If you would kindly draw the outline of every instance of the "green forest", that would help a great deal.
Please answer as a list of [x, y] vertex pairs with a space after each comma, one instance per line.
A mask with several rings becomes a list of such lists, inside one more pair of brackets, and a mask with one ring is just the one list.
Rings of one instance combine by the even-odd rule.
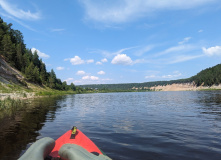
[[178, 84], [181, 83], [195, 83], [197, 87], [198, 86], [209, 86], [221, 84], [221, 64], [216, 65], [216, 66], [203, 70], [196, 75], [186, 79], [182, 79], [167, 81], [156, 81], [152, 82], [136, 83], [131, 83], [113, 84], [102, 84], [84, 85], [80, 85], [80, 87], [82, 87], [86, 89], [90, 89], [107, 90], [119, 90], [117, 91], [131, 90], [132, 92], [133, 88], [132, 90], [133, 87], [138, 88], [142, 88], [139, 90], [145, 90], [144, 87], [151, 87], [160, 85], [165, 86], [163, 85], [168, 85], [176, 83]]
[[0, 56], [6, 60], [6, 62], [10, 64], [10, 65], [23, 73], [27, 81], [41, 85], [44, 85], [52, 89], [61, 90], [71, 90], [75, 91], [77, 89], [81, 89], [78, 87], [76, 87], [72, 82], [71, 85], [67, 85], [66, 81], [62, 82], [59, 78], [57, 78], [55, 73], [53, 69], [49, 72], [47, 72], [46, 67], [41, 58], [40, 60], [36, 50], [33, 54], [30, 49], [26, 48], [26, 46], [24, 43], [23, 37], [22, 33], [18, 30], [16, 30], [12, 29], [12, 25], [11, 23], [7, 24], [0, 16]]

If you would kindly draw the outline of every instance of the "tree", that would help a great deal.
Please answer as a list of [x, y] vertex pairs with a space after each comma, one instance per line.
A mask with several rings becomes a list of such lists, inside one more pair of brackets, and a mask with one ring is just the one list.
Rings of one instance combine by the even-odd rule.
[[71, 88], [72, 90], [76, 90], [76, 87], [72, 83], [70, 87], [69, 87], [66, 82], [63, 82], [59, 79], [57, 79], [56, 75], [53, 69], [52, 68], [51, 72], [47, 72], [45, 64], [40, 60], [36, 50], [33, 54], [31, 50], [31, 49], [26, 48], [26, 46], [24, 43], [23, 37], [22, 33], [18, 30], [14, 30], [11, 23], [7, 24], [0, 16], [0, 55], [3, 56], [8, 63], [23, 73], [24, 73], [27, 80], [36, 83], [42, 84], [42, 83], [50, 87], [51, 88], [61, 90], [67, 90]]
[[35, 80], [35, 76], [33, 71], [34, 71], [35, 68], [33, 62], [31, 62], [28, 67], [25, 68], [25, 75], [27, 80], [30, 81], [34, 81]]
[[70, 85], [70, 89], [74, 91], [76, 91], [76, 87], [72, 82]]
[[3, 54], [5, 57], [7, 62], [8, 62], [13, 66], [15, 65], [14, 61], [15, 53], [15, 45], [12, 43], [10, 35], [6, 34], [5, 34], [2, 41], [2, 48]]
[[40, 68], [40, 64], [39, 57], [36, 50], [35, 49], [32, 59], [33, 57], [33, 61], [34, 65], [38, 67], [39, 68]]
[[41, 78], [40, 80], [39, 70], [37, 66], [36, 65], [33, 71], [33, 79], [34, 77], [33, 81], [37, 83], [41, 84]]
[[23, 65], [22, 66], [23, 60], [23, 55], [22, 57], [23, 54], [22, 45], [20, 42], [16, 47], [16, 60], [15, 65], [18, 70], [21, 70]]
[[56, 75], [53, 69], [51, 69], [51, 72], [49, 74], [49, 87], [51, 88], [55, 88], [56, 87], [55, 83], [56, 85]]
[[65, 80], [62, 84], [62, 90], [68, 90], [69, 89], [66, 81]]
[[40, 60], [40, 77], [43, 84], [46, 84], [47, 80], [47, 76], [46, 67], [44, 63], [43, 64], [42, 60]]

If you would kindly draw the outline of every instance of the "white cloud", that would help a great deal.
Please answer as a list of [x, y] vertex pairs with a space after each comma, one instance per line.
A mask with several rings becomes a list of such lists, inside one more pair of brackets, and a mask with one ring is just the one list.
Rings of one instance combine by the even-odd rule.
[[104, 63], [107, 62], [109, 61], [105, 58], [100, 61]]
[[81, 78], [84, 80], [99, 80], [99, 77], [93, 76], [85, 76]]
[[98, 80], [99, 78], [95, 76], [90, 76], [91, 80]]
[[64, 59], [64, 61], [69, 61], [70, 59], [71, 58], [68, 58]]
[[172, 78], [176, 78], [182, 76], [182, 75], [179, 71], [175, 71], [175, 73], [174, 71], [172, 75], [163, 75], [162, 78], [171, 79]]
[[40, 58], [45, 58], [46, 59], [50, 57], [50, 56], [46, 54], [41, 52], [37, 49], [36, 48], [32, 48], [31, 50], [33, 54], [36, 50], [38, 55]]
[[102, 63], [98, 61], [97, 63], [96, 61], [96, 65], [102, 65]]
[[85, 60], [82, 59], [78, 56], [76, 56], [72, 58], [67, 58], [63, 60], [65, 61], [69, 61], [73, 64], [71, 65], [78, 65], [88, 63], [86, 64], [94, 63], [94, 60], [93, 59]]
[[184, 40], [178, 43], [181, 45], [188, 42], [192, 37], [187, 37], [183, 39]]
[[[129, 48], [125, 48], [112, 52], [104, 50], [100, 50], [98, 49], [91, 52], [92, 53], [96, 53], [101, 54], [106, 57], [110, 58], [119, 54], [121, 54], [125, 51], [130, 50], [134, 48], [137, 48], [135, 47], [131, 47]], [[101, 60], [107, 61], [105, 59], [107, 58], [105, 58]]]
[[197, 31], [200, 33], [203, 32], [202, 28], [201, 30]]
[[58, 67], [55, 69], [60, 70], [64, 70], [64, 67]]
[[155, 53], [155, 57], [156, 57], [168, 54], [175, 53], [181, 53], [189, 51], [191, 51], [196, 48], [196, 46], [190, 45], [176, 45], [178, 46], [174, 46], [167, 49], [163, 51], [156, 54]]
[[1, 15], [8, 18], [13, 20], [14, 21], [18, 23], [24, 27], [32, 31], [37, 32], [36, 30], [28, 25], [25, 24], [19, 20], [10, 15], [6, 14], [5, 14], [2, 12], [0, 12]]
[[65, 81], [69, 84], [74, 82], [74, 78], [69, 78], [65, 80], [63, 81]]
[[140, 59], [136, 59], [138, 60], [134, 60], [132, 64], [144, 63], [148, 63], [149, 61], [150, 60]]
[[86, 76], [82, 77], [83, 80], [87, 80], [90, 79], [90, 76]]
[[133, 62], [130, 57], [125, 54], [117, 54], [119, 55], [115, 56], [111, 62], [113, 64], [130, 65], [132, 65]]
[[13, 3], [9, 3], [9, 2], [4, 0], [0, 0], [0, 5], [9, 15], [10, 13], [10, 15], [23, 20], [23, 19], [30, 20], [37, 20], [41, 18], [40, 12], [31, 13], [33, 12], [29, 11], [31, 10], [25, 11], [19, 8]]
[[154, 46], [153, 45], [150, 45], [146, 46], [136, 51], [135, 54], [137, 56], [141, 56], [145, 53], [151, 50]]
[[70, 61], [72, 64], [73, 65], [77, 65], [84, 64], [86, 62], [79, 57], [80, 56], [75, 56], [75, 57], [70, 59]]
[[82, 75], [86, 74], [85, 71], [77, 71], [76, 75]]
[[94, 63], [94, 60], [92, 59], [88, 60], [85, 61], [89, 64], [90, 63]]
[[102, 75], [106, 74], [105, 73], [104, 71], [100, 71], [98, 72], [97, 73], [97, 74]]
[[121, 23], [126, 22], [142, 17], [150, 16], [151, 14], [161, 12], [159, 11], [172, 10], [183, 10], [195, 8], [204, 5], [215, 2], [220, 2], [217, 0], [187, 0], [189, 1], [183, 0], [126, 0], [120, 1], [114, 0], [110, 1], [92, 0], [81, 0], [81, 2], [85, 8], [86, 14], [86, 18], [89, 19], [100, 22], [107, 23]]
[[219, 55], [217, 56], [221, 55], [221, 46], [214, 46], [216, 47], [211, 47], [206, 49], [204, 46], [202, 49], [205, 55], [206, 54], [208, 56], [210, 56]]
[[167, 64], [173, 64], [182, 62], [187, 61], [198, 58], [205, 56], [201, 54], [202, 55], [181, 55], [173, 57], [169, 60], [167, 60]]

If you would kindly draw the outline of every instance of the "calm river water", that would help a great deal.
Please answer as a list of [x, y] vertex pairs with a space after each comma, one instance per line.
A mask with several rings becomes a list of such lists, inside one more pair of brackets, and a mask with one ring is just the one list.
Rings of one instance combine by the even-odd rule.
[[221, 91], [208, 91], [192, 92], [187, 91], [185, 92], [150, 92], [128, 93], [104, 93], [86, 94], [70, 95], [61, 97], [32, 100], [28, 105], [35, 106], [25, 112], [21, 111], [21, 115], [10, 127], [0, 131], [0, 159], [16, 159], [37, 139], [44, 137], [50, 137], [56, 139], [68, 130], [74, 125], [82, 131], [98, 146], [110, 157], [115, 160], [209, 160], [221, 160]]

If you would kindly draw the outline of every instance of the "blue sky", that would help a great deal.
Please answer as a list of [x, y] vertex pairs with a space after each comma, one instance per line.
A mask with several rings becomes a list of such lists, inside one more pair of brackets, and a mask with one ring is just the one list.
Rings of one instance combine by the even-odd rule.
[[0, 16], [8, 23], [13, 23], [13, 29], [18, 29], [23, 33], [26, 46], [33, 50], [37, 50], [40, 57], [45, 62], [48, 72], [53, 68], [56, 73], [57, 77], [63, 81], [72, 82], [77, 85], [84, 84], [98, 84], [144, 82], [164, 80], [171, 80], [191, 77], [202, 70], [220, 63], [221, 57], [221, 0], [111, 0], [67, 0], [63, 1], [59, 0], [28, 0], [0, 0]]

